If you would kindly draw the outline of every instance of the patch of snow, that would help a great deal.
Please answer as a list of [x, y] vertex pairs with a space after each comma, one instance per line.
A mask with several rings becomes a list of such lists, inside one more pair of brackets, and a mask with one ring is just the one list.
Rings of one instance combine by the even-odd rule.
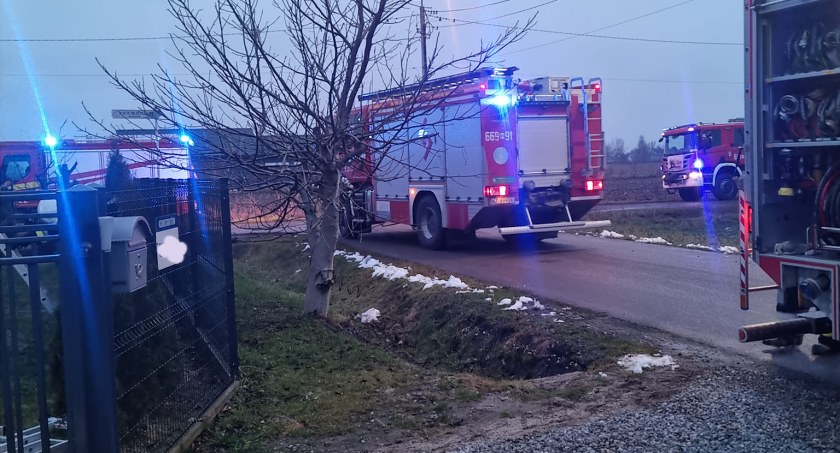
[[740, 251], [738, 247], [728, 246], [723, 246], [719, 248], [719, 251], [725, 254], [736, 254], [740, 253]]
[[485, 299], [486, 302], [491, 302], [492, 300], [492, 298], [490, 297], [486, 298]]
[[685, 246], [686, 248], [697, 249], [712, 251], [713, 250], [711, 247], [703, 245], [697, 244], [686, 244]]
[[524, 304], [522, 300], [524, 298], [520, 298], [512, 305], [503, 309], [503, 310], [510, 311], [524, 311], [528, 309]]
[[619, 360], [617, 364], [622, 367], [637, 374], [642, 373], [644, 368], [671, 366], [673, 370], [677, 365], [671, 357], [667, 355], [659, 357], [655, 357], [647, 354], [640, 354], [636, 355], [626, 355]]
[[509, 298], [505, 298], [503, 299], [496, 304], [500, 306], [513, 304], [512, 303], [512, 300]]
[[638, 237], [634, 235], [628, 235], [629, 239], [634, 240], [634, 242], [637, 238], [638, 240]]
[[672, 245], [671, 243], [660, 237], [651, 238], [647, 238], [643, 237], [644, 238], [639, 238], [635, 239], [635, 242], [642, 243], [653, 244]]
[[534, 300], [532, 308], [536, 310], [544, 310], [546, 307], [538, 301]]
[[303, 251], [309, 250], [311, 248], [309, 244], [304, 242], [305, 246], [302, 250]]
[[623, 239], [624, 235], [611, 231], [607, 230], [604, 230], [600, 233], [600, 237], [604, 238], [608, 238]]
[[297, 269], [295, 272], [295, 274], [297, 274], [301, 272], [301, 269]]
[[564, 323], [565, 321], [561, 319], [556, 319], [555, 318], [554, 323]]
[[391, 281], [398, 279], [407, 279], [409, 271], [407, 269], [391, 265], [385, 265], [379, 264], [373, 268], [373, 277], [381, 277]]
[[603, 372], [599, 372], [599, 376], [603, 378], [607, 378], [608, 376], [607, 374]]
[[487, 289], [499, 289], [499, 287], [491, 285], [492, 286], [488, 286]]
[[469, 286], [460, 279], [454, 276], [450, 275], [449, 279], [444, 283], [444, 287], [454, 288], [465, 289]]
[[572, 309], [572, 307], [563, 307], [562, 310], [567, 311], [573, 310]]
[[371, 308], [356, 316], [363, 323], [370, 323], [376, 321], [378, 322], [378, 318], [382, 312], [375, 308]]

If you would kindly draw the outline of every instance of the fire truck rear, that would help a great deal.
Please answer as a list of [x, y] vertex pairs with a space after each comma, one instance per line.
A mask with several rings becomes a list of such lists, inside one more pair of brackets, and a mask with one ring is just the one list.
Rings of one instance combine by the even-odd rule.
[[[747, 0], [745, 4], [747, 57], [746, 177], [741, 202], [741, 309], [749, 309], [750, 293], [760, 290], [775, 290], [777, 294], [776, 310], [800, 314], [794, 319], [744, 327], [738, 332], [741, 342], [762, 340], [775, 346], [800, 344], [803, 334], [819, 334], [820, 344], [814, 346], [815, 353], [840, 351], [840, 306], [840, 122], [840, 21], [837, 14], [840, 1], [790, 0]], [[776, 283], [772, 286], [753, 288], [749, 286], [748, 265], [751, 257]]]
[[742, 175], [744, 163], [743, 147], [744, 137], [743, 119], [739, 118], [720, 124], [699, 123], [679, 126], [664, 130], [660, 142], [664, 142], [664, 150], [661, 167], [663, 188], [670, 193], [677, 191], [684, 201], [698, 201], [706, 190], [711, 191], [718, 200], [731, 200], [737, 197], [737, 181]]
[[[343, 221], [350, 233], [369, 231], [372, 224], [386, 221], [411, 225], [417, 230], [419, 241], [425, 247], [436, 249], [444, 248], [447, 229], [471, 234], [482, 228], [497, 228], [505, 238], [533, 241], [556, 237], [558, 231], [608, 226], [609, 222], [588, 222], [580, 220], [603, 196], [603, 137], [600, 118], [600, 80], [546, 78], [519, 84], [513, 81], [514, 68], [487, 68], [430, 82], [423, 87], [431, 92], [447, 89], [446, 102], [435, 101], [435, 106], [413, 106], [422, 110], [424, 118], [409, 126], [403, 141], [409, 144], [388, 150], [389, 159], [377, 168], [370, 181], [352, 180], [356, 190], [356, 202]], [[373, 93], [363, 96], [366, 114], [381, 115], [407, 108], [400, 100], [404, 93], [417, 92], [418, 86]]]

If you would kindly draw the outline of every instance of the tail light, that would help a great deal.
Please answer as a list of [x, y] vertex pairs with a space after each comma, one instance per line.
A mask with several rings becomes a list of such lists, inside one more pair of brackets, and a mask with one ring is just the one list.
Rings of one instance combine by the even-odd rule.
[[586, 191], [590, 191], [603, 190], [603, 181], [601, 180], [587, 180], [585, 184], [585, 189]]
[[495, 197], [504, 197], [509, 196], [510, 192], [510, 188], [504, 184], [499, 186], [484, 186], [484, 194], [486, 198]]
[[593, 86], [595, 93], [599, 93], [601, 90], [601, 84], [599, 83], [595, 83]]

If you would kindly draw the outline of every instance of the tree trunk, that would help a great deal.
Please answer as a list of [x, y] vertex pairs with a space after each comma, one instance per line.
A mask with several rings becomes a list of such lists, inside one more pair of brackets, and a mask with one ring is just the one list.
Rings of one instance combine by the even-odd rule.
[[307, 287], [303, 313], [326, 317], [328, 312], [331, 289], [334, 279], [334, 255], [339, 235], [339, 211], [337, 207], [338, 187], [339, 178], [337, 170], [333, 172], [325, 172], [316, 196], [311, 201], [311, 208], [307, 214], [308, 238], [311, 254]]

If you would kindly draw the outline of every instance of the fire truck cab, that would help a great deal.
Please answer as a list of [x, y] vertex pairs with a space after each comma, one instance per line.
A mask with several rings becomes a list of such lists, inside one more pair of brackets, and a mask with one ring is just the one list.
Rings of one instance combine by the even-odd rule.
[[664, 142], [664, 149], [661, 167], [663, 188], [670, 193], [677, 192], [684, 201], [698, 201], [705, 191], [711, 191], [718, 200], [731, 200], [737, 196], [737, 181], [742, 175], [744, 164], [744, 125], [742, 117], [725, 123], [704, 123], [683, 125], [667, 129], [662, 132], [660, 142]]
[[[417, 108], [423, 112], [419, 119], [408, 127], [398, 145], [387, 151], [389, 157], [374, 169], [368, 181], [351, 178], [355, 193], [353, 205], [344, 209], [343, 235], [369, 231], [372, 224], [386, 222], [409, 224], [416, 229], [421, 245], [434, 249], [444, 248], [447, 229], [472, 234], [481, 228], [497, 228], [505, 239], [535, 241], [556, 237], [560, 230], [608, 227], [609, 221], [587, 222], [581, 219], [603, 196], [603, 135], [601, 131], [600, 96], [601, 84], [599, 79], [546, 78], [520, 83], [512, 78], [517, 68], [484, 68], [469, 73], [456, 75], [428, 82], [422, 88], [428, 91], [429, 105], [404, 105], [402, 99], [409, 93], [420, 91], [421, 87], [411, 86], [368, 94], [361, 97], [365, 115], [387, 116], [406, 108]], [[390, 138], [376, 138], [386, 143]]]

